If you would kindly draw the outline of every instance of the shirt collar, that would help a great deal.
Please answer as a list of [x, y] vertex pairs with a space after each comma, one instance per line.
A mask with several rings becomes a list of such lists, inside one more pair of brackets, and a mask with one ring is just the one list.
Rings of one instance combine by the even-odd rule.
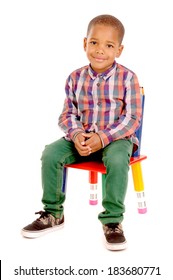
[[97, 77], [101, 77], [105, 80], [111, 76], [113, 76], [111, 75], [115, 72], [116, 68], [116, 61], [114, 61], [114, 62], [111, 68], [110, 68], [104, 72], [102, 73], [98, 73], [93, 70], [91, 66], [91, 64], [89, 64], [88, 71], [88, 72], [92, 79], [96, 79]]

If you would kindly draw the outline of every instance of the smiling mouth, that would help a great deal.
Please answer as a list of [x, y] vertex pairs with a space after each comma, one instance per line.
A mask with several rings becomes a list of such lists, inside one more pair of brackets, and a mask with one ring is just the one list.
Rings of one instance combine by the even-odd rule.
[[94, 57], [95, 60], [99, 62], [101, 62], [105, 61], [105, 59], [100, 57]]

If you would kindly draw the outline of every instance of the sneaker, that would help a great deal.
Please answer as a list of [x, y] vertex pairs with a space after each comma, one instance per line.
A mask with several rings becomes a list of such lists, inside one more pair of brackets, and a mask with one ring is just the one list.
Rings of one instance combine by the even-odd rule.
[[110, 250], [122, 250], [126, 249], [127, 245], [127, 243], [122, 229], [122, 225], [117, 223], [111, 223], [103, 225], [103, 229], [105, 238], [105, 244], [107, 249]]
[[27, 238], [36, 238], [41, 236], [47, 233], [54, 231], [63, 227], [64, 223], [64, 216], [61, 218], [56, 218], [49, 213], [48, 212], [40, 211], [35, 213], [36, 214], [40, 214], [40, 217], [37, 219], [32, 223], [23, 228], [21, 232], [22, 235]]

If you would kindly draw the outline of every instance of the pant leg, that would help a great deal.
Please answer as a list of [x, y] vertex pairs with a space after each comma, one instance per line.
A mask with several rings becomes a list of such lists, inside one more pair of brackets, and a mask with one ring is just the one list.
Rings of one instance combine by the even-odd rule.
[[61, 217], [63, 214], [63, 204], [65, 200], [65, 195], [62, 191], [63, 173], [63, 166], [66, 164], [70, 164], [77, 161], [80, 156], [74, 146], [74, 143], [68, 141], [62, 138], [46, 146], [41, 158], [42, 162], [42, 185], [43, 191], [42, 202], [44, 205], [44, 210], [50, 213], [57, 218]]
[[127, 187], [128, 181], [128, 177], [129, 163], [132, 152], [133, 145], [130, 139], [126, 140], [118, 140], [112, 143], [106, 147], [103, 151], [103, 157], [102, 159], [106, 167], [107, 171], [105, 182], [105, 196], [103, 199], [102, 203], [104, 210], [98, 217], [102, 224], [113, 223], [121, 223], [123, 219], [123, 214], [125, 211], [125, 207], [124, 203]]

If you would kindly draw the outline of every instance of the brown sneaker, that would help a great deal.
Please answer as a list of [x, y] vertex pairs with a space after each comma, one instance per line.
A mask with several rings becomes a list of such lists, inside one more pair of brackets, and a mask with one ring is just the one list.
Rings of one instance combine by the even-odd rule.
[[110, 250], [122, 250], [126, 249], [127, 245], [127, 243], [122, 229], [122, 225], [117, 223], [111, 223], [103, 225], [103, 229], [105, 238], [105, 244], [107, 249]]
[[43, 211], [40, 211], [35, 213], [36, 214], [40, 214], [40, 217], [33, 222], [22, 229], [21, 234], [24, 236], [22, 237], [32, 238], [36, 238], [41, 236], [45, 234], [61, 228], [64, 226], [64, 216], [61, 218], [56, 218], [52, 216], [52, 215], [48, 213]]

